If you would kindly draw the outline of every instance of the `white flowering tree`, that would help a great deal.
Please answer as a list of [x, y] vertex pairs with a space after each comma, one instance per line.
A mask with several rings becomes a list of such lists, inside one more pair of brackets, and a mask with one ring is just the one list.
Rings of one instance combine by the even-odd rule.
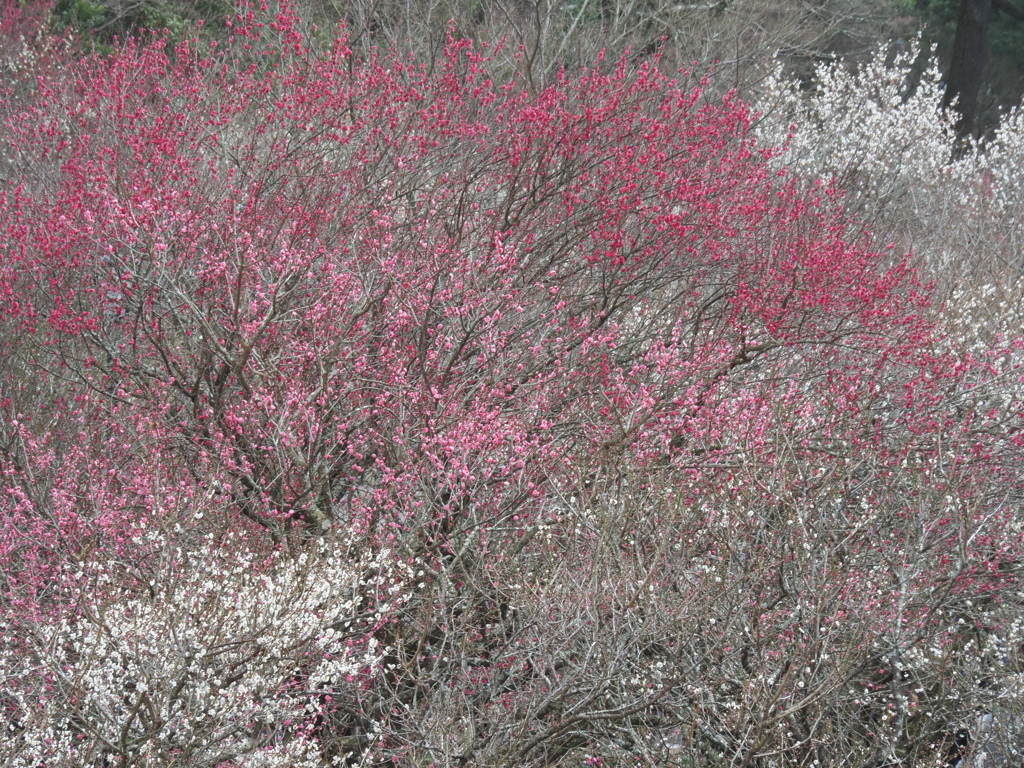
[[958, 142], [955, 126], [957, 115], [943, 106], [944, 83], [936, 58], [922, 68], [922, 53], [915, 44], [905, 51], [881, 50], [859, 66], [843, 62], [819, 65], [809, 89], [777, 68], [766, 80], [756, 106], [762, 115], [756, 129], [764, 142], [784, 147], [774, 162], [792, 177], [833, 184], [843, 193], [846, 207], [875, 234], [914, 250], [918, 263], [950, 289], [973, 272], [985, 279], [1012, 280], [1021, 275], [1022, 210], [1024, 197], [1019, 170], [1024, 153], [1024, 134], [1020, 109], [1009, 113], [989, 141], [974, 144]]
[[0, 643], [6, 722], [0, 753], [4, 765], [22, 768], [42, 765], [221, 766], [320, 766], [324, 758], [320, 735], [337, 708], [349, 706], [359, 690], [379, 674], [383, 649], [373, 635], [392, 607], [387, 596], [397, 588], [384, 552], [371, 561], [354, 561], [340, 544], [325, 544], [292, 558], [249, 551], [241, 538], [229, 534], [191, 547], [154, 530], [141, 542], [154, 564], [147, 582], [128, 590], [116, 564], [92, 565], [74, 574], [74, 610], [25, 633], [5, 633]]

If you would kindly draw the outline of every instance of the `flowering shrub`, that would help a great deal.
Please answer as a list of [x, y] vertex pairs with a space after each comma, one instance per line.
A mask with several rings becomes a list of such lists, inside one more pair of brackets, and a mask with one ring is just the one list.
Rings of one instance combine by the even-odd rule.
[[[85, 765], [116, 756], [136, 764], [214, 766], [242, 758], [248, 765], [320, 765], [320, 754], [309, 725], [311, 716], [332, 710], [353, 693], [355, 678], [364, 683], [376, 673], [382, 652], [364, 629], [391, 606], [380, 602], [370, 616], [359, 606], [365, 573], [336, 546], [286, 559], [276, 555], [260, 563], [233, 534], [184, 552], [157, 530], [146, 535], [143, 546], [159, 559], [143, 596], [128, 590], [107, 600], [95, 600], [115, 578], [111, 568], [90, 564], [76, 574], [75, 611], [55, 623], [38, 625], [23, 636], [8, 636], [2, 654], [9, 698], [6, 765], [31, 766], [42, 764]], [[380, 580], [382, 558], [374, 566]]]
[[701, 79], [622, 61], [560, 76], [547, 88], [489, 78], [489, 48], [451, 39], [433, 67], [383, 53], [357, 59], [342, 38], [314, 50], [286, 8], [273, 19], [242, 12], [223, 51], [130, 44], [6, 98], [0, 148], [8, 174], [0, 204], [2, 478], [0, 545], [6, 676], [7, 758], [11, 763], [238, 764], [574, 765], [586, 760], [646, 764], [683, 751], [695, 762], [757, 765], [940, 759], [950, 735], [989, 695], [962, 682], [984, 663], [978, 633], [1010, 638], [999, 622], [1015, 609], [1020, 537], [1019, 401], [992, 405], [975, 391], [995, 378], [989, 364], [951, 348], [931, 323], [931, 299], [904, 259], [864, 238], [835, 191], [779, 176], [778, 151], [753, 139], [751, 114], [736, 96], [706, 97]]
[[1020, 274], [1021, 211], [1023, 199], [1018, 169], [1024, 154], [1024, 132], [1019, 109], [1008, 114], [988, 142], [958, 147], [954, 128], [955, 116], [942, 108], [944, 86], [936, 58], [922, 71], [917, 71], [921, 57], [916, 45], [907, 50], [890, 54], [882, 49], [859, 68], [843, 63], [819, 65], [810, 94], [778, 68], [765, 82], [756, 107], [763, 113], [757, 131], [763, 142], [786, 146], [774, 163], [799, 178], [832, 182], [845, 191], [845, 207], [885, 236], [914, 247], [922, 267], [952, 290], [959, 279], [1013, 280]]
[[824, 63], [817, 66], [811, 95], [803, 93], [798, 82], [789, 80], [778, 67], [764, 83], [764, 93], [759, 104], [765, 113], [758, 130], [768, 142], [785, 144], [785, 150], [775, 162], [789, 172], [811, 178], [833, 179], [849, 195], [861, 196], [881, 206], [901, 202], [910, 195], [910, 206], [923, 204], [916, 196], [926, 192], [949, 173], [954, 153], [955, 134], [952, 117], [942, 110], [944, 87], [937, 59], [931, 59], [927, 68], [915, 78], [914, 66], [921, 56], [916, 46], [896, 54], [892, 62], [881, 50], [861, 67]]

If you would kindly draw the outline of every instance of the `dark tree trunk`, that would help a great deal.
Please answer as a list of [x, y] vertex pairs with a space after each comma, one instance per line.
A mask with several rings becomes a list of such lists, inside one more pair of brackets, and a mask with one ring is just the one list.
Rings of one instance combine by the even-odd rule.
[[986, 59], [988, 30], [993, 0], [961, 0], [950, 68], [943, 105], [949, 107], [956, 99], [956, 108], [960, 115], [957, 125], [959, 136], [965, 137], [974, 131], [977, 118], [979, 98], [983, 82], [983, 71]]

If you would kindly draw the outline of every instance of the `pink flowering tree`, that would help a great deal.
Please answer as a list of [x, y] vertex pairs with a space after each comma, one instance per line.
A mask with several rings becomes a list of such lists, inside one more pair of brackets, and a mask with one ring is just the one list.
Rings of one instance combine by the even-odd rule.
[[828, 189], [791, 182], [750, 135], [751, 115], [739, 99], [705, 97], [700, 79], [622, 60], [563, 75], [543, 90], [488, 78], [489, 47], [453, 39], [432, 65], [382, 53], [358, 60], [340, 37], [315, 49], [289, 12], [238, 15], [229, 44], [211, 50], [128, 42], [110, 57], [86, 57], [3, 102], [0, 289], [3, 293], [0, 541], [6, 738], [0, 753], [11, 765], [509, 765], [655, 764], [676, 759], [737, 766], [943, 759], [983, 698], [1007, 687], [977, 687], [996, 641], [1012, 644], [1020, 534], [1018, 407], [977, 396], [992, 368], [952, 352], [929, 322], [929, 295], [900, 256], [870, 242]]

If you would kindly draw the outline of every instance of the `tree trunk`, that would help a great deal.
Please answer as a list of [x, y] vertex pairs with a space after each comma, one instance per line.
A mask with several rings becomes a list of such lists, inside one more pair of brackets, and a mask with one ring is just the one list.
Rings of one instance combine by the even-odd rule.
[[957, 125], [958, 134], [965, 138], [974, 131], [977, 118], [980, 91], [983, 83], [983, 71], [986, 59], [988, 30], [992, 7], [992, 0], [961, 0], [949, 74], [943, 104], [948, 107], [955, 101], [955, 106], [960, 115]]

